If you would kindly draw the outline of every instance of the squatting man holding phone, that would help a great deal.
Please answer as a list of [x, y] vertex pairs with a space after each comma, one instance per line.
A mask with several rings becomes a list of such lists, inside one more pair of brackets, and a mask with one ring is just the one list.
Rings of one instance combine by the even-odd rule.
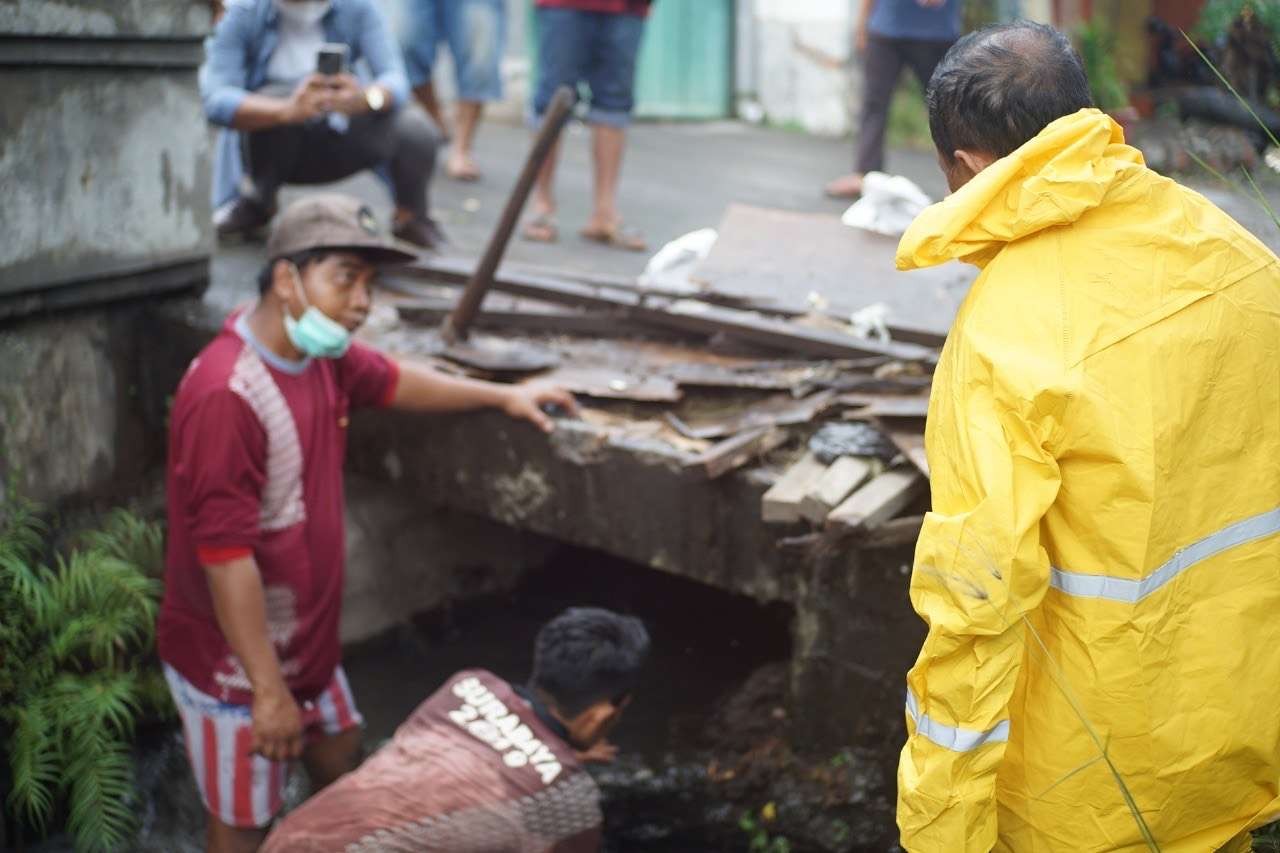
[[[224, 13], [206, 44], [206, 61], [200, 72], [200, 88], [208, 121], [227, 129], [219, 136], [213, 186], [214, 222], [220, 239], [260, 237], [276, 211], [276, 198], [281, 185], [329, 183], [372, 168], [389, 184], [396, 208], [393, 234], [428, 250], [444, 240], [438, 226], [430, 219], [427, 192], [435, 162], [437, 142], [427, 117], [409, 102], [409, 88], [399, 50], [374, 0], [227, 0]], [[362, 82], [352, 71], [363, 59], [373, 79]]]
[[272, 230], [256, 303], [232, 313], [220, 334], [193, 361], [177, 391], [171, 411], [167, 482], [168, 522], [166, 589], [158, 624], [158, 648], [183, 725], [189, 759], [208, 815], [207, 848], [211, 853], [256, 850], [279, 811], [291, 761], [301, 757], [317, 790], [357, 766], [361, 718], [340, 664], [339, 622], [344, 566], [343, 460], [350, 409], [374, 405], [421, 412], [451, 412], [495, 408], [548, 432], [555, 426], [542, 407], [577, 410], [570, 394], [548, 386], [504, 385], [446, 376], [422, 365], [396, 360], [351, 339], [370, 311], [371, 287], [380, 266], [413, 259], [383, 234], [369, 207], [348, 196], [317, 194], [285, 209]]

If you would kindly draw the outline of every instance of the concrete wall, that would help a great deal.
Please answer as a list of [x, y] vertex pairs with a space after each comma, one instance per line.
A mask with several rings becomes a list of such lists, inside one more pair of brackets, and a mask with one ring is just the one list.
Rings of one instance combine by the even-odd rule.
[[0, 242], [0, 291], [25, 291], [104, 274], [162, 265], [208, 254], [210, 230], [207, 137], [192, 74], [171, 76], [133, 70], [87, 73], [77, 68], [11, 70], [5, 76], [0, 104], [0, 126], [10, 128], [0, 154], [0, 221], [5, 222], [5, 239]]
[[344, 643], [360, 642], [408, 620], [412, 616], [473, 597], [512, 589], [526, 570], [543, 564], [556, 546], [553, 541], [480, 517], [446, 510], [415, 491], [358, 475], [347, 478], [347, 553], [345, 593], [342, 608], [341, 637]]
[[196, 72], [202, 54], [199, 40], [209, 27], [209, 4], [195, 0], [125, 0], [108, 3], [85, 0], [8, 0], [0, 5], [0, 34], [7, 38], [0, 60], [0, 187], [0, 217], [5, 233], [0, 243], [0, 318], [60, 304], [100, 301], [119, 293], [148, 293], [201, 284], [202, 266], [211, 251], [208, 137], [197, 91]]
[[209, 29], [210, 7], [207, 0], [78, 0], [0, 0], [0, 33], [36, 33], [114, 37], [134, 35], [176, 37], [191, 35], [201, 36]]
[[156, 467], [164, 459], [163, 430], [167, 389], [156, 388], [151, 379], [157, 351], [143, 351], [148, 338], [147, 313], [138, 305], [86, 310], [12, 324], [0, 331], [0, 485], [12, 479], [22, 495], [56, 509], [117, 503], [154, 490], [157, 481]]
[[[861, 71], [853, 55], [853, 36], [860, 0], [746, 0], [754, 15], [754, 25], [739, 24], [739, 32], [747, 30], [746, 40], [739, 38], [738, 75], [754, 81], [754, 94], [766, 120], [774, 124], [795, 125], [813, 134], [838, 135], [853, 131], [855, 110], [861, 91]], [[740, 104], [747, 93], [739, 92], [740, 112], [745, 113]]]

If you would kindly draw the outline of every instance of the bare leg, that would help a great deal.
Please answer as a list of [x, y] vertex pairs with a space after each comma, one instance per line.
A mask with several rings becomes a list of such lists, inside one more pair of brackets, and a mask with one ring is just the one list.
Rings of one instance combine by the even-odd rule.
[[476, 101], [457, 101], [455, 114], [456, 128], [446, 168], [448, 176], [461, 180], [477, 180], [480, 176], [480, 172], [473, 158], [473, 144], [477, 128], [483, 112], [483, 103]]
[[357, 726], [335, 735], [326, 737], [311, 744], [304, 750], [303, 761], [308, 773], [314, 793], [327, 786], [359, 765], [361, 746], [361, 731]]
[[414, 95], [438, 128], [443, 139], [447, 141], [452, 137], [452, 129], [438, 99], [432, 82], [428, 81], [413, 90]]
[[625, 129], [597, 124], [592, 127], [594, 183], [593, 212], [587, 224], [587, 230], [610, 231], [622, 221], [617, 208], [617, 190], [625, 146]]
[[555, 224], [556, 204], [554, 193], [554, 184], [555, 174], [561, 143], [558, 139], [549, 152], [538, 174], [532, 197], [533, 217], [525, 226], [522, 233], [525, 239], [537, 242], [554, 242], [558, 236]]
[[212, 815], [207, 815], [206, 848], [207, 853], [255, 853], [265, 839], [269, 827], [258, 829], [241, 829], [228, 826]]

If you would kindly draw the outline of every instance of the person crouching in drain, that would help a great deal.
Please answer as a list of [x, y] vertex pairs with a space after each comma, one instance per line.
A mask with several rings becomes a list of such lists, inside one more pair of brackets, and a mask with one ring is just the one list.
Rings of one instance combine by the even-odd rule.
[[447, 851], [451, 853], [509, 853], [541, 851], [580, 853], [600, 850], [602, 819], [598, 788], [583, 766], [586, 761], [610, 761], [617, 751], [606, 739], [629, 703], [649, 648], [649, 635], [640, 620], [597, 608], [569, 608], [545, 625], [536, 638], [532, 674], [526, 687], [513, 686], [483, 669], [466, 670], [453, 675], [400, 726], [393, 739], [353, 771], [288, 815], [268, 837], [263, 853], [327, 853], [331, 851]]

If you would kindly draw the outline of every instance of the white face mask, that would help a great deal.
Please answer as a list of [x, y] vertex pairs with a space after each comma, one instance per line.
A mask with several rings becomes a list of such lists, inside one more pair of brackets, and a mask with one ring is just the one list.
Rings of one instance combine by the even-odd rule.
[[332, 5], [332, 0], [275, 0], [275, 4], [281, 15], [291, 23], [298, 26], [313, 26], [321, 21]]

